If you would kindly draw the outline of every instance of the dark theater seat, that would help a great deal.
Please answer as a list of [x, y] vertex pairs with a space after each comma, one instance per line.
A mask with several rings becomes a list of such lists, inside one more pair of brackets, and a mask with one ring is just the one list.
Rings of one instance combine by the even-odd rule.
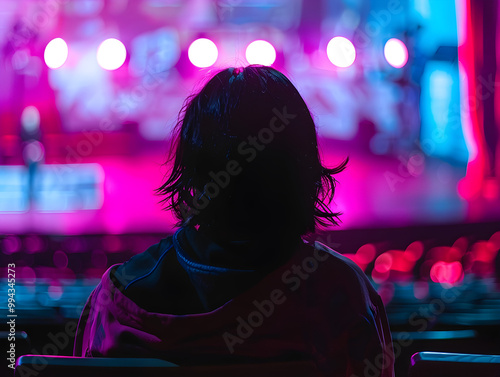
[[130, 377], [143, 376], [154, 377], [158, 376], [169, 377], [253, 377], [273, 377], [277, 376], [298, 377], [311, 377], [319, 375], [314, 365], [310, 362], [269, 363], [261, 364], [237, 364], [233, 365], [201, 366], [182, 367], [164, 360], [144, 358], [92, 358], [34, 355], [26, 355], [18, 358], [15, 371], [15, 377], [31, 376], [44, 377], [61, 377], [65, 376], [78, 377]]
[[481, 377], [500, 377], [500, 355], [469, 354], [455, 353], [429, 352], [418, 352], [413, 355], [411, 359], [411, 365], [409, 371], [409, 377], [468, 377], [472, 376]]

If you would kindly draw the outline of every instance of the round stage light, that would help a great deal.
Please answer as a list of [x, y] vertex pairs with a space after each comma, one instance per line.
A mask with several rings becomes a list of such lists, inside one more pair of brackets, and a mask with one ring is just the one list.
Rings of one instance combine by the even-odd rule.
[[408, 60], [408, 52], [407, 48], [404, 43], [400, 40], [395, 38], [390, 38], [386, 43], [384, 49], [384, 55], [388, 63], [392, 66], [396, 68], [401, 68], [405, 66]]
[[38, 132], [40, 127], [40, 114], [38, 110], [35, 106], [27, 106], [23, 111], [21, 115], [21, 123], [22, 127], [26, 132], [30, 134]]
[[354, 46], [351, 41], [346, 38], [338, 36], [331, 39], [327, 46], [327, 55], [332, 64], [338, 67], [345, 68], [350, 66], [354, 63], [356, 56], [356, 51]]
[[44, 60], [47, 66], [52, 69], [56, 69], [61, 67], [66, 61], [68, 56], [68, 47], [65, 41], [61, 38], [55, 38], [48, 43], [45, 49], [44, 54]]
[[38, 141], [34, 140], [32, 140], [25, 145], [22, 152], [24, 161], [30, 163], [37, 162], [41, 162], [44, 158], [45, 154], [45, 150], [44, 149], [43, 144]]
[[214, 42], [209, 39], [205, 38], [200, 38], [191, 43], [188, 49], [188, 55], [189, 59], [193, 65], [200, 68], [204, 68], [212, 66], [216, 61], [218, 57], [218, 51], [217, 47]]
[[275, 62], [276, 58], [276, 53], [275, 49], [272, 44], [264, 40], [257, 40], [252, 42], [247, 46], [246, 51], [246, 59], [249, 64], [258, 64], [266, 66], [270, 66]]
[[115, 70], [121, 67], [125, 61], [127, 52], [125, 47], [123, 43], [117, 39], [113, 38], [109, 38], [102, 42], [99, 47], [97, 53], [97, 61], [100, 66], [104, 69], [109, 70]]

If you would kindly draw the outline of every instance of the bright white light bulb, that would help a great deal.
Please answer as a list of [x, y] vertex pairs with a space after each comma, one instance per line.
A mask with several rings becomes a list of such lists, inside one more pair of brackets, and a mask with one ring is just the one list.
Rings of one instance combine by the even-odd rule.
[[264, 40], [256, 40], [249, 44], [246, 49], [246, 58], [249, 64], [258, 64], [262, 65], [269, 66], [273, 64], [276, 58], [276, 53], [275, 49], [272, 44]]
[[125, 61], [127, 52], [125, 47], [122, 42], [117, 39], [113, 38], [109, 38], [102, 42], [99, 47], [97, 53], [97, 61], [100, 66], [104, 69], [109, 70], [115, 70], [121, 67]]
[[384, 55], [386, 59], [389, 64], [396, 68], [401, 68], [405, 66], [408, 60], [408, 51], [406, 46], [401, 40], [394, 38], [390, 38], [386, 43], [384, 49]]
[[216, 62], [218, 55], [218, 51], [217, 47], [214, 42], [209, 39], [205, 38], [200, 38], [191, 43], [188, 49], [188, 55], [189, 59], [193, 65], [200, 68], [204, 68], [212, 66]]
[[350, 66], [354, 63], [356, 56], [356, 51], [354, 46], [351, 41], [346, 38], [338, 36], [331, 39], [327, 46], [327, 55], [332, 64], [338, 67], [345, 68]]
[[47, 66], [52, 69], [56, 69], [61, 67], [66, 61], [68, 56], [68, 47], [65, 41], [61, 38], [55, 38], [48, 43], [45, 49], [44, 54], [44, 60]]

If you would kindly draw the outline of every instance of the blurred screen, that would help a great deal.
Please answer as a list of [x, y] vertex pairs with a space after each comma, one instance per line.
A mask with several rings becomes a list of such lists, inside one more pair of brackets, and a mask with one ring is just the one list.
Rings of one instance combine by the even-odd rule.
[[[0, 62], [0, 233], [36, 232], [62, 234], [153, 232], [171, 232], [177, 221], [160, 206], [154, 192], [170, 169], [166, 161], [173, 130], [186, 97], [195, 92], [220, 68], [256, 63], [269, 64], [285, 73], [298, 88], [314, 116], [324, 163], [333, 167], [349, 155], [349, 168], [337, 177], [339, 181], [332, 209], [343, 212], [342, 228], [464, 222], [498, 218], [493, 206], [483, 204], [479, 210], [459, 188], [474, 150], [474, 141], [464, 117], [464, 73], [458, 58], [460, 12], [453, 0], [427, 1], [320, 1], [195, 0], [189, 1], [162, 0], [122, 1], [85, 0], [72, 2], [27, 0], [5, 3], [0, 13]], [[490, 189], [489, 196], [498, 204], [498, 192]]]

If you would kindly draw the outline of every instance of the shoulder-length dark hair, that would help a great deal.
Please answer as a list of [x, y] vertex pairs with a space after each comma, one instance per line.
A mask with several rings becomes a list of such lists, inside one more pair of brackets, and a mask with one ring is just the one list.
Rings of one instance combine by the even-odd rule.
[[173, 166], [163, 185], [157, 189], [168, 209], [172, 209], [179, 220], [179, 225], [204, 225], [217, 227], [236, 232], [253, 232], [269, 226], [296, 234], [303, 234], [314, 231], [316, 225], [337, 224], [339, 213], [332, 212], [328, 206], [334, 195], [336, 180], [333, 176], [345, 169], [348, 159], [335, 168], [327, 168], [322, 165], [318, 151], [316, 129], [310, 111], [295, 87], [284, 74], [271, 67], [253, 65], [242, 68], [228, 68], [219, 72], [196, 94], [188, 97], [179, 115], [179, 120], [174, 131], [173, 148], [168, 162], [173, 162]]

